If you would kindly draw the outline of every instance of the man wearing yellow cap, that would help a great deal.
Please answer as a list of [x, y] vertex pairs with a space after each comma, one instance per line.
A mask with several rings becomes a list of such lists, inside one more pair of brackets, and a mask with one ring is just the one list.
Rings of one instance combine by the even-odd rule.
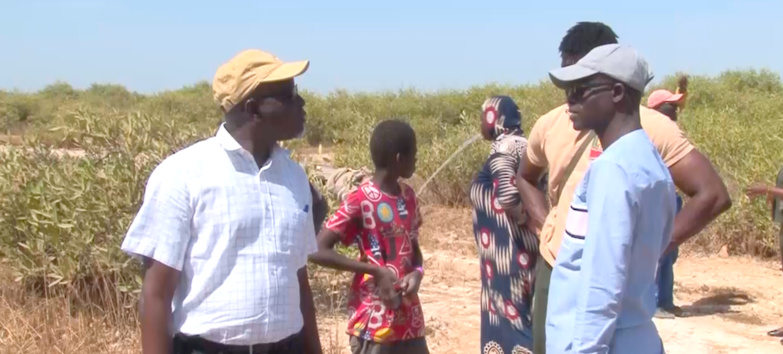
[[306, 269], [307, 256], [316, 250], [313, 197], [305, 171], [277, 143], [302, 135], [305, 120], [304, 101], [298, 94], [294, 78], [307, 71], [308, 61], [285, 63], [274, 56], [258, 50], [248, 50], [240, 53], [219, 68], [213, 81], [213, 92], [226, 117], [215, 136], [192, 145], [168, 157], [155, 168], [148, 181], [142, 205], [122, 244], [123, 251], [144, 259], [144, 277], [140, 305], [143, 353], [173, 353], [321, 353], [313, 302]]

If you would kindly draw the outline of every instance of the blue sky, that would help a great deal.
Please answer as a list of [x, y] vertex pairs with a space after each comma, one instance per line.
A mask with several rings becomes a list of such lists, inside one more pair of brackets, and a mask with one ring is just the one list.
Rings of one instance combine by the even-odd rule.
[[782, 73], [783, 0], [708, 1], [704, 0], [656, 1], [458, 1], [284, 1], [70, 0], [49, 1], [31, 0], [0, 0], [0, 89], [36, 90], [60, 79], [81, 88], [94, 83], [117, 83], [143, 93], [179, 88], [202, 80], [211, 80], [215, 68], [243, 48], [260, 48], [271, 52], [285, 60], [311, 59], [310, 70], [299, 82], [300, 87], [324, 93], [338, 88], [370, 91], [414, 87], [425, 90], [466, 87], [491, 82], [515, 84], [545, 80], [547, 71], [559, 64], [558, 44], [567, 29], [580, 20], [602, 21], [612, 26], [622, 43], [634, 46], [646, 57], [658, 78], [680, 71], [698, 74], [716, 74], [726, 69], [765, 68]]

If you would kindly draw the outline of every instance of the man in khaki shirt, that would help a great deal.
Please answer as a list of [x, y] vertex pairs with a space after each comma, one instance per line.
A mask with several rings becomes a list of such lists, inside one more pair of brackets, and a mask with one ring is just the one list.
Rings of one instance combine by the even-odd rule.
[[[545, 325], [549, 280], [565, 227], [565, 219], [575, 187], [579, 184], [591, 161], [601, 154], [601, 147], [593, 132], [574, 130], [567, 111], [567, 105], [563, 104], [541, 117], [535, 124], [529, 136], [526, 158], [522, 160], [517, 180], [517, 185], [529, 217], [528, 225], [540, 235], [540, 255], [543, 260], [539, 260], [534, 294], [533, 314], [534, 354], [545, 354]], [[661, 155], [679, 189], [691, 198], [676, 218], [670, 249], [682, 243], [705, 227], [713, 219], [730, 207], [731, 202], [725, 185], [709, 161], [690, 144], [676, 124], [659, 112], [640, 106], [641, 125]], [[594, 48], [601, 45], [617, 43], [617, 35], [605, 24], [593, 22], [580, 22], [569, 30], [560, 45], [562, 66], [568, 66], [576, 62]], [[546, 169], [549, 173], [548, 197], [552, 208], [547, 210], [545, 197], [535, 186]]]

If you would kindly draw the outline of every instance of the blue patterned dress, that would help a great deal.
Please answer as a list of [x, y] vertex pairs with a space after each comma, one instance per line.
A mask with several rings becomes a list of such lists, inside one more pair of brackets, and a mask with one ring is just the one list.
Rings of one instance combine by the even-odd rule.
[[[529, 353], [533, 343], [531, 310], [535, 264], [538, 252], [538, 240], [535, 234], [523, 225], [522, 201], [516, 188], [515, 175], [528, 142], [522, 135], [522, 131], [508, 123], [510, 113], [503, 115], [503, 100], [494, 103], [495, 109], [502, 114], [496, 123], [504, 129], [497, 129], [489, 157], [471, 184], [470, 197], [473, 208], [474, 233], [480, 259], [482, 285], [481, 296], [481, 353], [486, 354], [516, 354]], [[485, 103], [485, 118], [488, 104], [493, 107], [492, 101]]]

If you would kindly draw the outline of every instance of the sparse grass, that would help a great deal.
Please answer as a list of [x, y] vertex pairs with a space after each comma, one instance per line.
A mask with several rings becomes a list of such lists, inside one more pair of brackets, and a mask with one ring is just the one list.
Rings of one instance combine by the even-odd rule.
[[314, 266], [310, 266], [310, 280], [317, 312], [320, 338], [324, 354], [341, 354], [347, 346], [346, 323], [347, 316], [346, 312], [347, 292], [353, 275], [346, 273]]
[[9, 270], [4, 265], [0, 279], [0, 353], [139, 353], [140, 330], [137, 321], [137, 312], [133, 301], [129, 298], [116, 296], [116, 292], [109, 289], [94, 292], [90, 299], [76, 298], [67, 294], [48, 292], [40, 289], [33, 291], [20, 286], [11, 279]]
[[73, 313], [68, 309], [69, 301], [63, 297], [45, 298], [31, 298], [12, 289], [0, 290], [0, 353], [38, 353], [42, 352], [57, 353], [139, 353], [139, 326], [132, 320], [112, 318], [99, 312]]
[[[0, 354], [33, 353], [101, 353], [122, 354], [139, 353], [141, 334], [138, 322], [135, 299], [125, 298], [122, 303], [103, 299], [101, 306], [90, 306], [82, 301], [62, 294], [38, 295], [20, 287], [9, 278], [0, 280]], [[349, 279], [347, 274], [321, 269], [314, 269], [311, 278], [318, 314], [320, 337], [325, 354], [341, 354], [348, 344], [345, 332], [345, 285]]]

